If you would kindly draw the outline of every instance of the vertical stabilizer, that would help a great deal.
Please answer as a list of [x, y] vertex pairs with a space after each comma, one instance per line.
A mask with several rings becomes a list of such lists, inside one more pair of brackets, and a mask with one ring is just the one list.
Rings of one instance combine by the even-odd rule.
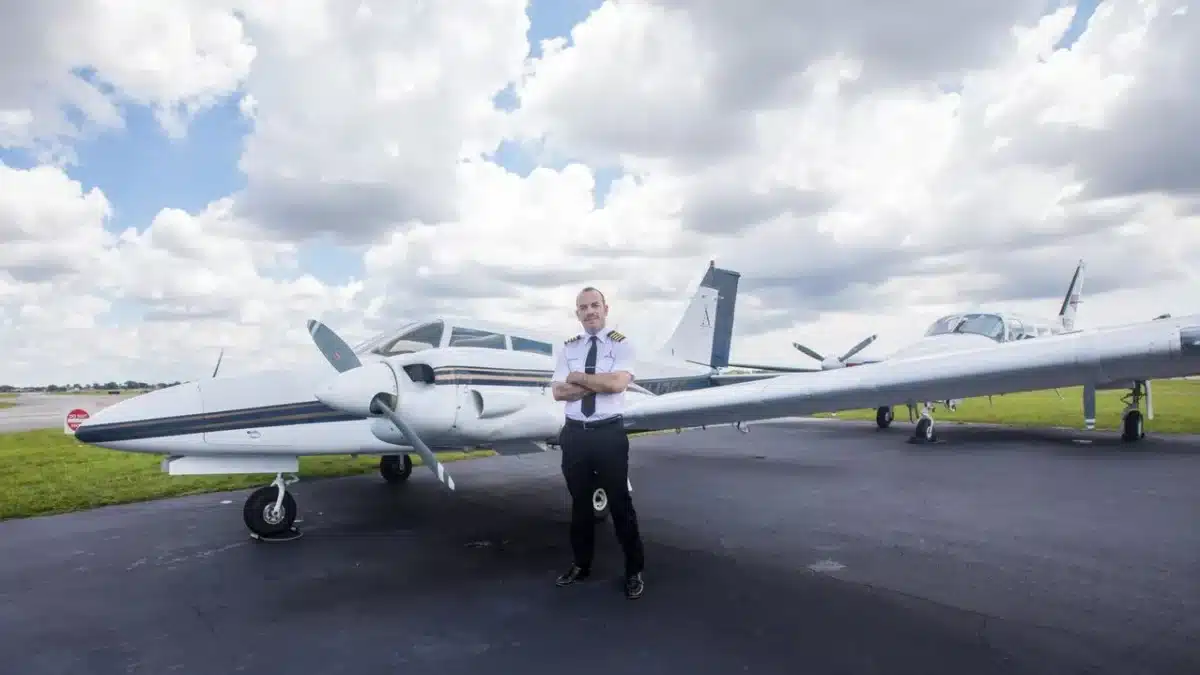
[[1080, 300], [1085, 268], [1085, 262], [1081, 260], [1076, 269], [1064, 298], [1058, 315], [1063, 330], [1068, 331], [1074, 330], [1074, 325], [1077, 311]]
[[715, 267], [711, 260], [705, 275], [671, 336], [660, 350], [663, 355], [717, 368], [726, 367], [729, 362], [737, 290], [740, 273]]

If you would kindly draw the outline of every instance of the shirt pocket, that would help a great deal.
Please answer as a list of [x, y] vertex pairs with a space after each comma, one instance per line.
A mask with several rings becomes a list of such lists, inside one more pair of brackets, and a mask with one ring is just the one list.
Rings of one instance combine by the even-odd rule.
[[614, 353], [610, 352], [599, 357], [597, 361], [597, 372], [609, 373], [613, 371], [614, 369], [616, 359]]

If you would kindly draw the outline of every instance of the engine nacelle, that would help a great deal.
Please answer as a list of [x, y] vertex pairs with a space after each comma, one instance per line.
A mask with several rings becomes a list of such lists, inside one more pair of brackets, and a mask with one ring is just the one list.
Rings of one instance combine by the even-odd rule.
[[316, 392], [316, 399], [337, 410], [362, 417], [368, 417], [376, 414], [373, 407], [377, 396], [381, 394], [393, 397], [398, 394], [396, 375], [387, 363], [369, 363], [334, 375], [329, 381], [327, 385]]
[[492, 419], [514, 413], [525, 407], [531, 401], [531, 395], [527, 393], [512, 392], [492, 390], [487, 392], [472, 388], [469, 393], [474, 405], [475, 412], [480, 419]]
[[[455, 387], [437, 387], [429, 386], [417, 391], [408, 391], [397, 397], [398, 412], [413, 430], [426, 444], [431, 446], [453, 441], [457, 436], [456, 422], [459, 406], [458, 393]], [[371, 423], [371, 432], [383, 442], [409, 446], [410, 442], [404, 435], [387, 417], [375, 417]]]

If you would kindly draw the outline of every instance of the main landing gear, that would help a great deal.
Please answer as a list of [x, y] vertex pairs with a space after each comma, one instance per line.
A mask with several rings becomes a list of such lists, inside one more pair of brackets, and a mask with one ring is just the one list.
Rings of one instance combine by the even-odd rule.
[[1149, 388], [1145, 381], [1136, 381], [1129, 394], [1121, 399], [1127, 404], [1122, 414], [1122, 440], [1126, 442], [1135, 442], [1141, 440], [1145, 435], [1143, 416], [1139, 409], [1143, 398], [1146, 398], [1148, 415], [1152, 418], [1152, 410], [1149, 397]]
[[380, 457], [379, 471], [382, 477], [390, 484], [395, 484], [404, 482], [411, 476], [413, 465], [410, 455], [404, 454], [402, 455], [385, 455]]
[[[916, 421], [916, 426], [913, 434], [908, 443], [934, 443], [938, 441], [934, 430], [933, 407], [930, 403], [924, 403], [920, 414]], [[891, 406], [879, 406], [876, 412], [876, 424], [881, 429], [888, 429], [894, 420], [894, 413]], [[916, 406], [909, 404], [909, 418], [912, 422], [916, 416]]]
[[885, 429], [889, 427], [894, 419], [894, 415], [891, 406], [882, 406], [877, 409], [876, 420], [877, 426], [881, 429]]

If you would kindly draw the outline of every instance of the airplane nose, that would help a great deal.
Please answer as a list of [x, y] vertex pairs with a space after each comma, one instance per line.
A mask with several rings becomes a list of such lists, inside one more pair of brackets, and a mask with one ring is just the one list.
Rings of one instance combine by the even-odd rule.
[[155, 439], [190, 433], [186, 428], [188, 421], [204, 414], [198, 383], [183, 383], [132, 397], [98, 411], [80, 425], [75, 432], [75, 438], [82, 443], [119, 450], [155, 452]]
[[363, 417], [372, 416], [369, 407], [372, 400], [378, 393], [388, 393], [394, 395], [398, 393], [396, 375], [387, 364], [375, 362], [337, 374], [329, 385], [316, 393], [316, 398], [332, 408]]

